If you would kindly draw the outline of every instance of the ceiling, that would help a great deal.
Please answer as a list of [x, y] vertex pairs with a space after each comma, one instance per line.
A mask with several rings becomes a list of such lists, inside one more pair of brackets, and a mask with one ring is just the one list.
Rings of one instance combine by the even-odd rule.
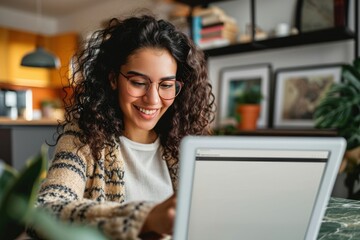
[[49, 0], [0, 0], [0, 7], [4, 7], [14, 9], [31, 13], [38, 14], [40, 10], [42, 15], [50, 17], [60, 17], [66, 15], [68, 15], [86, 8], [104, 3], [104, 1], [110, 1], [108, 0]]

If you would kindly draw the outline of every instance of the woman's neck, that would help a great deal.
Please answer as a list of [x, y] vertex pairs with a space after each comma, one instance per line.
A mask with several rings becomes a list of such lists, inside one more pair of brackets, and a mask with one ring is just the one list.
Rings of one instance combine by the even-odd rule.
[[129, 139], [135, 142], [146, 144], [153, 143], [157, 139], [157, 135], [155, 131], [154, 130], [148, 131], [140, 131], [142, 130], [136, 131], [126, 131], [125, 129], [124, 134], [124, 136]]

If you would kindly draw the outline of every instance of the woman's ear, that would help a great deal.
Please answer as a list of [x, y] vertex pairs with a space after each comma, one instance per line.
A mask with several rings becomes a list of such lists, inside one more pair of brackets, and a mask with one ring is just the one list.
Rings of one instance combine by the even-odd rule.
[[111, 85], [112, 90], [116, 90], [117, 88], [117, 81], [116, 76], [114, 72], [110, 72], [109, 74], [109, 78], [108, 76], [110, 83], [110, 87]]

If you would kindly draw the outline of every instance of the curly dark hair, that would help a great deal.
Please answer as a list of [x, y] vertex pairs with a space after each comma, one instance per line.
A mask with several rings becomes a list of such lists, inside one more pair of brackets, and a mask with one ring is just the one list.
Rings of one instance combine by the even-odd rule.
[[[196, 47], [188, 36], [175, 28], [172, 24], [164, 20], [157, 20], [154, 16], [148, 15], [134, 16], [122, 20], [115, 18], [111, 19], [107, 27], [94, 33], [83, 49], [74, 57], [74, 68], [69, 87], [72, 91], [71, 101], [65, 101], [65, 121], [59, 124], [59, 129], [75, 120], [81, 130], [80, 139], [83, 144], [89, 144], [93, 155], [96, 159], [100, 159], [100, 152], [106, 145], [115, 146], [114, 139], [118, 140], [124, 131], [123, 116], [117, 100], [118, 92], [111, 88], [109, 77], [110, 73], [115, 73], [115, 78], [119, 76], [120, 67], [126, 63], [129, 56], [133, 54], [138, 50], [144, 48], [153, 48], [166, 50], [175, 58], [177, 65], [176, 77], [185, 84], [180, 93], [156, 125], [154, 130], [159, 135], [161, 144], [164, 149], [163, 156], [165, 160], [178, 159], [180, 140], [187, 135], [206, 135], [211, 133], [210, 124], [214, 119], [214, 96], [208, 78], [205, 56], [203, 52]], [[58, 141], [61, 136], [63, 133], [58, 136]]]

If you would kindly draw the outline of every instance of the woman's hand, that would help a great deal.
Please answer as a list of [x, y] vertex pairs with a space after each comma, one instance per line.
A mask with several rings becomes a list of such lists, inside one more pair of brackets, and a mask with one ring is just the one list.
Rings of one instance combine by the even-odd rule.
[[163, 202], [157, 205], [150, 211], [141, 231], [142, 235], [146, 235], [150, 233], [155, 233], [161, 236], [172, 234], [176, 211], [176, 193], [171, 196]]

